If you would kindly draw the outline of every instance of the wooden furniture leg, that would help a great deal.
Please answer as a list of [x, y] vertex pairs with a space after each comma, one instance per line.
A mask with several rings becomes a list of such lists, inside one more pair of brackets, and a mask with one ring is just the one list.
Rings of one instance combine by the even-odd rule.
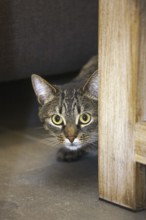
[[[146, 3], [142, 0], [99, 0], [99, 38], [98, 42], [99, 70], [99, 150], [98, 154], [99, 158], [99, 166], [98, 170], [99, 180], [99, 197], [103, 199], [134, 210], [139, 210], [146, 207], [146, 169], [139, 159], [138, 162], [138, 148], [141, 153], [143, 158], [143, 152], [145, 152], [145, 159], [146, 157], [146, 124], [142, 118], [138, 119], [138, 113], [137, 100], [142, 93], [143, 93], [146, 101], [146, 95], [142, 92], [138, 95], [137, 90], [137, 83], [138, 79], [143, 85], [142, 91], [146, 87], [146, 82], [141, 82], [143, 77], [139, 75], [139, 71], [146, 76], [146, 46], [141, 46], [140, 45], [140, 41], [144, 38], [146, 43], [146, 32], [141, 29], [142, 23], [146, 25]], [[145, 57], [145, 61], [140, 55], [142, 52]], [[140, 129], [142, 129], [143, 133], [140, 138], [139, 132], [141, 134]]]

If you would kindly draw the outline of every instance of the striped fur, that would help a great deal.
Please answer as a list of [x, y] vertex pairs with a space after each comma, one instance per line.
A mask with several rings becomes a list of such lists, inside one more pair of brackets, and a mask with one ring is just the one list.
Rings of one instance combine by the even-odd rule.
[[[51, 85], [41, 77], [37, 75], [32, 75], [32, 81], [33, 87], [39, 102], [40, 103], [39, 114], [40, 119], [43, 124], [45, 129], [49, 131], [49, 133], [53, 135], [54, 139], [54, 145], [59, 144], [63, 147], [59, 151], [57, 155], [59, 160], [71, 161], [80, 158], [84, 154], [87, 149], [92, 148], [97, 146], [97, 128], [98, 118], [97, 113], [98, 81], [97, 68], [97, 57], [95, 56], [84, 66], [77, 77], [69, 84], [59, 87]], [[52, 115], [58, 115], [62, 119], [62, 124], [58, 125], [54, 124], [52, 120]], [[90, 120], [87, 124], [81, 123], [80, 119], [83, 114], [87, 114], [90, 116]]]

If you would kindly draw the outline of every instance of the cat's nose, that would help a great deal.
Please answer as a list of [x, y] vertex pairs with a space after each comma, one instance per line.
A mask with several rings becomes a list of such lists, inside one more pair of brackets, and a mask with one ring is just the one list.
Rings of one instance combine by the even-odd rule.
[[73, 143], [76, 137], [74, 136], [68, 136], [67, 139], [69, 139], [70, 142]]

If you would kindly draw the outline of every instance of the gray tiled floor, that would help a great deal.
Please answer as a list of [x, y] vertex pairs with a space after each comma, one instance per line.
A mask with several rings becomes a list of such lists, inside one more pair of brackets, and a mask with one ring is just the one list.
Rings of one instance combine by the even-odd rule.
[[36, 110], [36, 103], [33, 102], [34, 98], [29, 87], [24, 94], [21, 89], [18, 96], [18, 86], [27, 88], [26, 82], [22, 82], [19, 86], [5, 85], [3, 88], [8, 86], [7, 91], [12, 87], [17, 90], [10, 93], [9, 95], [10, 101], [5, 97], [3, 95], [0, 120], [1, 118], [0, 141], [0, 220], [33, 220], [31, 219], [40, 220], [90, 220], [146, 220], [146, 211], [136, 213], [99, 200], [98, 197], [97, 172], [97, 154], [93, 152], [79, 161], [70, 163], [57, 162], [55, 154], [59, 146], [52, 146], [50, 145], [46, 135], [41, 128], [37, 127], [41, 124], [37, 121]]

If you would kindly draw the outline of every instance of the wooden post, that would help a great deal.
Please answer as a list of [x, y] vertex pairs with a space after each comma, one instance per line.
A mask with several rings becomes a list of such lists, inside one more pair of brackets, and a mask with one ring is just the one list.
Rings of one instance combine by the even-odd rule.
[[99, 0], [99, 39], [98, 46], [99, 50], [98, 54], [99, 58], [99, 154], [99, 168], [98, 172], [99, 178], [99, 197], [103, 199], [134, 210], [142, 209], [146, 207], [146, 190], [145, 186], [146, 180], [146, 176], [145, 167], [136, 163], [135, 156], [135, 147], [136, 143], [135, 138], [136, 110], [137, 82], [137, 78], [139, 59], [139, 51], [140, 3], [142, 1], [134, 0]]
[[138, 88], [137, 106], [137, 121], [146, 121], [146, 1], [144, 0], [140, 0], [140, 37], [139, 48], [140, 46], [139, 55], [139, 61], [138, 78], [138, 82], [137, 80]]

